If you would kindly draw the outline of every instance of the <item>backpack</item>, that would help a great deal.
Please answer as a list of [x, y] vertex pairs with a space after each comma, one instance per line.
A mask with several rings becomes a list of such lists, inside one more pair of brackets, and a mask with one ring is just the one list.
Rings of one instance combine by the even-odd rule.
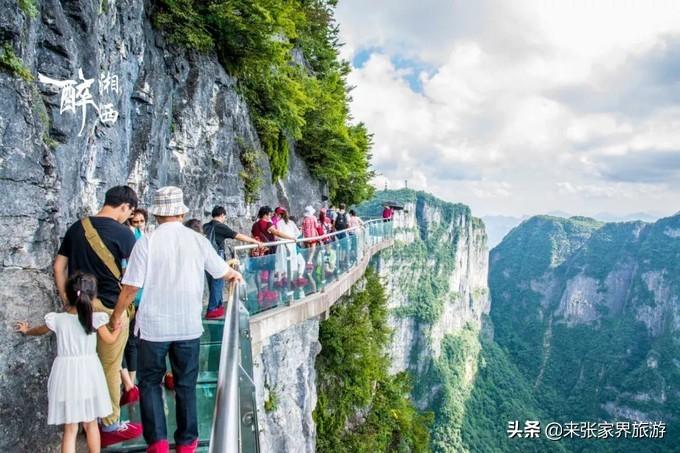
[[348, 223], [347, 214], [338, 212], [337, 215], [335, 222], [335, 227], [336, 231], [344, 230], [348, 228]]
[[224, 250], [220, 246], [217, 241], [215, 231], [215, 225], [214, 221], [206, 224], [204, 228], [204, 233], [215, 250], [219, 254], [223, 254]]

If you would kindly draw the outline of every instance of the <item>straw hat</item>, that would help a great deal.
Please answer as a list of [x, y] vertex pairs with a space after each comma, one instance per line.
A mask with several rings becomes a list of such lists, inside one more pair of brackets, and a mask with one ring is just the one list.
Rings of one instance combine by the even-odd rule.
[[155, 193], [152, 207], [149, 212], [154, 215], [167, 217], [181, 215], [187, 213], [189, 210], [183, 201], [183, 192], [180, 188], [172, 186], [167, 186], [158, 189]]

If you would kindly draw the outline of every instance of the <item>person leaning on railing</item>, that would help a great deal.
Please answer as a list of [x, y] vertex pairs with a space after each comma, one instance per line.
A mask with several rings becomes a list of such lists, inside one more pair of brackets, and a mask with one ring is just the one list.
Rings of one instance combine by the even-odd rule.
[[[258, 291], [258, 302], [272, 302], [278, 299], [278, 293], [273, 290], [275, 263], [273, 260], [265, 257], [276, 253], [276, 245], [256, 248], [251, 254], [252, 262], [256, 270], [256, 279]], [[258, 219], [253, 225], [251, 231], [252, 237], [263, 243], [269, 243], [277, 241], [278, 239], [289, 240], [294, 240], [296, 238], [276, 228], [272, 222], [272, 216], [273, 210], [268, 206], [262, 206], [258, 212]], [[266, 290], [264, 287], [263, 279], [266, 281]]]
[[[226, 209], [221, 206], [215, 206], [211, 213], [212, 219], [201, 227], [204, 233], [218, 253], [224, 259], [226, 259], [225, 244], [225, 239], [232, 239], [259, 245], [258, 241], [243, 234], [235, 231], [225, 224], [226, 216]], [[206, 272], [209, 291], [208, 305], [205, 317], [207, 319], [216, 319], [223, 318], [225, 313], [222, 297], [224, 290], [224, 281], [220, 279], [214, 279]]]

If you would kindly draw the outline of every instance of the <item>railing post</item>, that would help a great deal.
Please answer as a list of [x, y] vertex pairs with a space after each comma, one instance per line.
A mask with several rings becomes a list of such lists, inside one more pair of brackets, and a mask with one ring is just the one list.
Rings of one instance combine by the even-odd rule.
[[253, 371], [252, 348], [250, 329], [250, 317], [247, 310], [241, 303], [239, 316], [240, 320], [240, 333], [241, 361], [239, 377], [240, 426], [241, 453], [255, 453], [259, 452], [259, 432], [257, 415], [256, 390], [253, 378]]
[[239, 387], [238, 375], [240, 358], [239, 353], [239, 311], [236, 307], [241, 304], [238, 297], [239, 287], [232, 283], [229, 287], [229, 296], [227, 300], [227, 307], [220, 356], [219, 370], [214, 413], [209, 448], [210, 453], [232, 453], [240, 451], [239, 438], [239, 403], [238, 399]]

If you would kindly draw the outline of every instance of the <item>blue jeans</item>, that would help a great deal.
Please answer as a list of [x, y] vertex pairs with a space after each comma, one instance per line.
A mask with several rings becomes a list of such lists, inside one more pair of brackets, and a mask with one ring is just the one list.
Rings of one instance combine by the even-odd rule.
[[176, 418], [177, 428], [174, 435], [176, 445], [188, 445], [198, 438], [198, 428], [196, 394], [196, 388], [199, 366], [199, 351], [200, 339], [170, 342], [153, 342], [140, 339], [138, 345], [138, 373], [140, 393], [140, 405], [144, 439], [150, 445], [157, 441], [167, 439], [167, 431], [161, 384], [166, 370], [166, 355], [169, 355], [175, 386]]
[[214, 310], [223, 305], [222, 297], [225, 283], [223, 279], [214, 279], [211, 275], [206, 272], [207, 282], [208, 280], [209, 296], [207, 312]]

